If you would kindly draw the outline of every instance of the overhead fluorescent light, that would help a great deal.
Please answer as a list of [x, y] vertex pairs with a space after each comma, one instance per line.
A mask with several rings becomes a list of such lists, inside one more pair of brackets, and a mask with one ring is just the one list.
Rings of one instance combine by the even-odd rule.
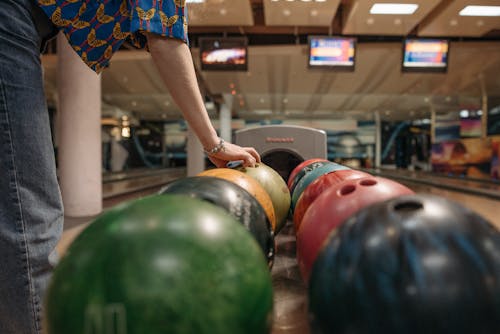
[[185, 2], [190, 3], [202, 3], [206, 1], [204, 0], [188, 0]]
[[483, 6], [473, 5], [469, 5], [465, 7], [459, 12], [460, 17], [461, 16], [500, 16], [500, 6]]
[[410, 15], [414, 13], [418, 9], [419, 5], [417, 4], [411, 4], [391, 3], [376, 3], [371, 7], [370, 12], [372, 14], [378, 14], [399, 15]]

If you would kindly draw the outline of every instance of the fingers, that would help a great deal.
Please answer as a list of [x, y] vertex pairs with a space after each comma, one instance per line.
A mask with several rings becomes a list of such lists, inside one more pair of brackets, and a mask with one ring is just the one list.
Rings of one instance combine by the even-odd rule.
[[246, 158], [244, 160], [244, 166], [247, 167], [255, 167], [255, 166], [257, 162], [255, 158], [252, 155], [248, 154]]
[[217, 167], [225, 167], [228, 161], [242, 160], [245, 167], [255, 167], [256, 164], [261, 162], [260, 156], [256, 150], [252, 147], [241, 147], [237, 145], [229, 143], [225, 143], [225, 149], [217, 154], [210, 155], [209, 158], [213, 164]]
[[253, 157], [256, 161], [256, 163], [260, 163], [261, 161], [260, 156], [256, 150], [252, 147], [245, 147], [244, 149], [253, 156]]

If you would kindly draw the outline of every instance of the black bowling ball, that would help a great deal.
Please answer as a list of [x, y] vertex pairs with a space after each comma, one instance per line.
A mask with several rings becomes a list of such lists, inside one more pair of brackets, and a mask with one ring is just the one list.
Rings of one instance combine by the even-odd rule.
[[450, 200], [430, 195], [409, 195], [387, 201], [365, 208], [350, 218], [337, 230], [330, 235], [314, 265], [309, 288], [310, 312], [314, 331], [322, 333], [348, 334], [369, 333], [423, 333], [482, 333], [487, 334], [500, 333], [500, 233], [487, 221], [475, 213]]
[[168, 184], [160, 190], [159, 194], [180, 194], [207, 201], [228, 211], [234, 217], [252, 234], [264, 253], [270, 268], [272, 266], [275, 252], [274, 237], [271, 225], [266, 215], [264, 210], [256, 198], [243, 188], [231, 182], [224, 179], [213, 177], [196, 177], [188, 177], [179, 179]]

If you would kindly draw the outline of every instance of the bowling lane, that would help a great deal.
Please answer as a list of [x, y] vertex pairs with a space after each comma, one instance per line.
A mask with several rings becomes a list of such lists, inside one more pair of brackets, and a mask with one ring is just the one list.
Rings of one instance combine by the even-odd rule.
[[118, 196], [157, 187], [165, 184], [179, 178], [186, 176], [186, 168], [170, 168], [168, 169], [148, 170], [144, 170], [107, 174], [103, 175], [103, 198], [106, 200]]
[[[156, 193], [164, 185], [175, 180], [186, 176], [186, 172], [185, 168], [170, 168], [166, 169], [153, 170], [149, 169], [104, 174], [102, 187], [103, 195], [103, 207], [105, 210], [124, 202]], [[65, 217], [64, 230], [63, 235], [57, 247], [59, 254], [63, 254], [74, 239], [90, 222], [94, 217], [85, 217], [81, 218], [69, 217]]]
[[481, 180], [468, 180], [443, 176], [422, 172], [415, 172], [400, 170], [370, 170], [369, 172], [373, 174], [393, 179], [407, 186], [418, 193], [427, 193], [445, 197], [460, 203], [484, 217], [500, 229], [500, 217], [499, 213], [500, 197], [500, 183]]
[[310, 333], [307, 312], [307, 289], [301, 277], [296, 257], [296, 238], [292, 221], [288, 221], [276, 238], [276, 254], [272, 274], [274, 294], [274, 319], [273, 323], [272, 334], [306, 334]]

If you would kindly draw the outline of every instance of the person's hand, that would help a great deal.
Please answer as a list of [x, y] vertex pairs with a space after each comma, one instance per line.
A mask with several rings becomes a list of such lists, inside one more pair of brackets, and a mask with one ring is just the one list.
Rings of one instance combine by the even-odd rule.
[[256, 150], [252, 147], [243, 147], [227, 142], [223, 142], [223, 149], [218, 152], [214, 154], [207, 154], [211, 162], [217, 167], [226, 167], [227, 162], [232, 161], [239, 160], [243, 160], [243, 166], [248, 167], [254, 167], [256, 163], [260, 163], [261, 161], [260, 156]]

